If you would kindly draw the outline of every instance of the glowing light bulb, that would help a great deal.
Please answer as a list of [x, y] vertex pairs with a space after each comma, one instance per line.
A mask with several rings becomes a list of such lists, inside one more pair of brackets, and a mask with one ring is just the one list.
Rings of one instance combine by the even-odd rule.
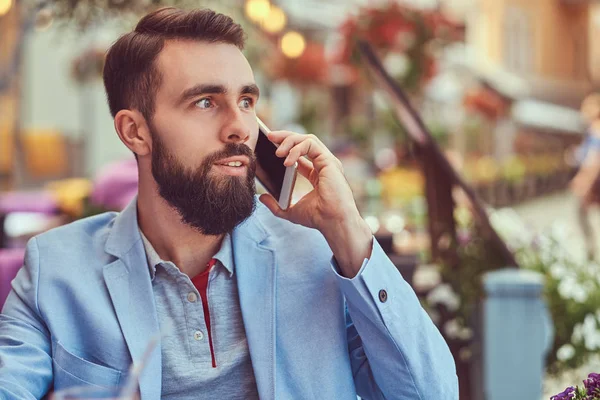
[[287, 18], [284, 12], [280, 7], [272, 6], [269, 13], [265, 19], [263, 20], [261, 25], [265, 31], [274, 34], [282, 31], [286, 24]]
[[269, 0], [248, 0], [245, 5], [245, 11], [248, 18], [254, 22], [258, 23], [263, 21], [269, 14], [271, 9], [271, 5]]
[[0, 16], [2, 16], [7, 15], [11, 8], [12, 8], [13, 0], [0, 0]]
[[290, 31], [283, 36], [281, 40], [281, 49], [284, 54], [285, 55], [290, 58], [297, 58], [301, 56], [305, 50], [306, 44], [304, 37], [300, 33], [296, 32]]

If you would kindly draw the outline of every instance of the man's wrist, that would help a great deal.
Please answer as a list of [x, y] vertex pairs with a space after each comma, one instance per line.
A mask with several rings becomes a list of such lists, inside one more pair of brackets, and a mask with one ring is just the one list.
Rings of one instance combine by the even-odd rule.
[[335, 259], [343, 276], [347, 278], [354, 278], [358, 273], [363, 264], [364, 260], [370, 258], [373, 241], [373, 235], [368, 225], [356, 211], [356, 215], [344, 219], [336, 223], [331, 223], [321, 230], [331, 249]]

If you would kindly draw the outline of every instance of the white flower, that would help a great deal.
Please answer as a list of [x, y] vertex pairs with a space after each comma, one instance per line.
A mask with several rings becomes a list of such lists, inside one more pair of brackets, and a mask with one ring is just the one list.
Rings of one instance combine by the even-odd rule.
[[575, 354], [575, 347], [570, 344], [566, 344], [562, 346], [557, 350], [557, 359], [561, 361], [566, 361], [572, 359]]
[[577, 270], [586, 275], [587, 276], [595, 276], [597, 273], [597, 265], [590, 263], [583, 263], [582, 265], [576, 264], [577, 266]]
[[552, 277], [558, 280], [560, 280], [564, 278], [567, 274], [568, 273], [568, 269], [564, 264], [560, 262], [555, 262], [550, 268], [550, 273]]
[[597, 322], [594, 314], [589, 314], [584, 318], [583, 328], [583, 332], [584, 342], [586, 349], [592, 351], [596, 349], [600, 348], [600, 333], [597, 328]]
[[572, 295], [572, 299], [581, 304], [585, 303], [588, 298], [588, 291], [584, 289], [584, 288], [580, 286], [580, 290], [577, 290], [573, 291]]
[[564, 243], [569, 240], [569, 236], [571, 229], [564, 223], [558, 222], [554, 222], [551, 226], [550, 234], [553, 239], [560, 243]]
[[594, 332], [585, 337], [585, 346], [587, 350], [592, 351], [593, 351], [600, 348], [600, 335], [598, 332]]
[[445, 283], [438, 286], [431, 290], [427, 297], [427, 302], [432, 305], [441, 304], [446, 306], [449, 311], [457, 311], [460, 305], [460, 299], [458, 295], [453, 291], [451, 286]]
[[459, 333], [459, 338], [463, 340], [468, 340], [472, 338], [473, 336], [473, 330], [467, 327], [463, 327]]
[[572, 299], [579, 303], [582, 303], [586, 301], [588, 297], [588, 291], [584, 286], [579, 284], [579, 283], [575, 277], [570, 275], [563, 278], [559, 284], [558, 289], [559, 294], [562, 298], [567, 299]]
[[587, 350], [592, 351], [600, 348], [600, 331], [598, 331], [597, 326], [596, 318], [594, 314], [588, 314], [585, 318], [583, 323], [576, 324], [573, 331], [572, 338], [573, 343], [579, 343], [583, 341], [585, 346]]
[[383, 63], [387, 71], [393, 76], [399, 77], [403, 77], [407, 73], [410, 66], [410, 61], [406, 55], [401, 53], [389, 53], [385, 58]]
[[457, 319], [452, 319], [447, 322], [444, 326], [444, 333], [445, 331], [447, 337], [451, 339], [459, 338], [461, 336], [461, 332], [463, 328]]

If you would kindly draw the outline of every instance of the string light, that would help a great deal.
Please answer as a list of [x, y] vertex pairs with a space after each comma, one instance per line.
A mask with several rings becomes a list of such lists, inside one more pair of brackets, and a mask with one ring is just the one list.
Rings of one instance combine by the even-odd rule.
[[260, 23], [268, 16], [271, 10], [271, 5], [269, 0], [248, 0], [245, 5], [245, 11], [248, 18], [254, 22]]
[[266, 18], [262, 22], [262, 26], [264, 30], [268, 32], [273, 34], [281, 32], [284, 28], [286, 24], [287, 20], [286, 16], [284, 12], [281, 8], [275, 6], [271, 6], [270, 11]]
[[10, 10], [12, 6], [13, 2], [13, 0], [0, 0], [0, 16], [3, 16], [7, 14]]
[[281, 40], [281, 49], [284, 55], [290, 58], [297, 58], [301, 56], [305, 50], [306, 44], [304, 37], [298, 32], [290, 31], [283, 36]]

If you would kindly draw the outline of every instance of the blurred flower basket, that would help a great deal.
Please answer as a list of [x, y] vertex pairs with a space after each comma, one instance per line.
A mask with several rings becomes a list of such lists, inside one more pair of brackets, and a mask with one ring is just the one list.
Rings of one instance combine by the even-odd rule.
[[308, 42], [304, 51], [298, 58], [290, 58], [285, 56], [280, 50], [274, 53], [274, 58], [267, 66], [275, 79], [282, 79], [298, 85], [319, 84], [324, 83], [328, 76], [328, 66], [323, 45], [316, 42]]
[[[597, 272], [598, 264], [588, 262], [583, 254], [574, 253], [568, 246], [570, 234], [567, 227], [557, 224], [542, 233], [535, 233], [528, 227], [514, 210], [506, 208], [491, 212], [489, 221], [514, 254], [520, 267], [542, 273], [545, 277], [544, 296], [551, 314], [555, 331], [554, 342], [546, 360], [547, 371], [552, 374], [581, 366], [592, 356], [600, 356], [600, 312], [597, 307], [600, 302], [600, 279]], [[440, 274], [444, 283], [430, 293], [426, 300], [426, 306], [433, 314], [434, 319], [443, 323], [440, 329], [449, 341], [463, 341], [466, 357], [470, 342], [473, 312], [484, 296], [480, 278], [484, 272], [504, 266], [499, 264], [500, 257], [482, 238], [470, 211], [465, 205], [455, 209], [455, 217], [457, 224], [457, 249], [461, 264], [459, 270], [444, 264], [440, 266]], [[448, 314], [453, 318], [448, 321]]]
[[357, 16], [348, 18], [339, 29], [342, 39], [332, 61], [335, 64], [349, 65], [356, 68], [359, 63], [359, 56], [355, 46], [357, 38], [366, 40], [383, 54], [384, 61], [389, 72], [399, 81], [403, 88], [413, 93], [419, 92], [423, 85], [436, 74], [435, 47], [449, 41], [459, 40], [462, 36], [462, 29], [460, 25], [451, 21], [440, 12], [436, 10], [418, 10], [394, 2], [390, 2], [382, 7], [368, 7], [360, 9]]
[[74, 80], [80, 84], [85, 84], [97, 79], [101, 79], [105, 60], [106, 49], [92, 48], [86, 50], [79, 56], [73, 60], [71, 68], [71, 74]]
[[493, 91], [483, 87], [467, 92], [463, 100], [463, 103], [466, 109], [472, 112], [475, 112], [483, 115], [489, 119], [494, 120], [503, 115], [506, 115], [511, 104]]

